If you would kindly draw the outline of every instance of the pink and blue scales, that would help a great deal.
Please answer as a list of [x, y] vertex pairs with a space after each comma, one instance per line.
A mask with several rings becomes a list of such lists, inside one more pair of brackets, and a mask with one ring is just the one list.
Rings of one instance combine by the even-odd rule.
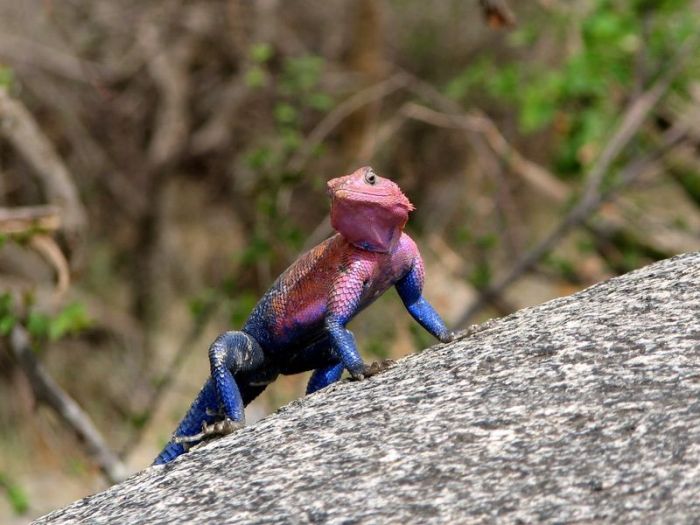
[[291, 374], [313, 370], [306, 391], [311, 393], [340, 379], [345, 369], [357, 380], [381, 371], [381, 366], [365, 364], [359, 354], [354, 337], [345, 326], [354, 316], [394, 285], [408, 312], [429, 332], [443, 342], [451, 341], [453, 334], [422, 295], [424, 268], [418, 249], [412, 239], [402, 231], [412, 206], [395, 183], [377, 176], [368, 166], [349, 175], [328, 181], [332, 201], [331, 222], [338, 233], [300, 257], [277, 279], [255, 307], [241, 331], [229, 331], [218, 337], [208, 349], [211, 374], [167, 445], [156, 459], [155, 464], [167, 463], [187, 451], [188, 447], [210, 436], [230, 432], [244, 422], [244, 407], [265, 389], [279, 374]]
[[278, 354], [297, 351], [306, 341], [315, 339], [325, 334], [324, 324], [327, 316], [332, 315], [348, 321], [408, 273], [415, 264], [420, 270], [418, 274], [422, 286], [422, 265], [416, 245], [409, 236], [404, 233], [394, 249], [388, 253], [372, 252], [358, 248], [347, 242], [340, 234], [336, 234], [302, 256], [279, 277], [255, 307], [243, 330], [255, 337], [264, 350]]

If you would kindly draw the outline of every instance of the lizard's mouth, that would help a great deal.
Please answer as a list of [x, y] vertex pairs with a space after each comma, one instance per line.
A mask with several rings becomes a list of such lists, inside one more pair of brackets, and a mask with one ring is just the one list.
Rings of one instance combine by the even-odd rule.
[[367, 192], [351, 189], [346, 189], [340, 188], [333, 193], [339, 194], [343, 192], [347, 194], [353, 194], [372, 197], [389, 197], [393, 194], [389, 193], [379, 193]]

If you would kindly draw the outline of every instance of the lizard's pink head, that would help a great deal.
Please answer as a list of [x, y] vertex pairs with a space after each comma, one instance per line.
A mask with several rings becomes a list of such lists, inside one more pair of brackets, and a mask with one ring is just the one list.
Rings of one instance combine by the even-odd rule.
[[409, 212], [415, 208], [396, 184], [388, 179], [377, 176], [370, 167], [362, 167], [349, 175], [333, 179], [328, 182], [328, 192], [331, 198], [331, 224], [347, 241], [361, 248], [373, 251], [389, 252], [398, 240], [407, 221]]

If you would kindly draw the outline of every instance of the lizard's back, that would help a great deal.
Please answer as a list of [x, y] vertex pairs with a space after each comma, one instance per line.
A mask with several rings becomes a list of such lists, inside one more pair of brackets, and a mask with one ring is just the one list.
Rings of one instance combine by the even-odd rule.
[[246, 323], [243, 330], [255, 336], [263, 347], [270, 345], [279, 346], [311, 335], [321, 327], [326, 314], [330, 289], [334, 279], [343, 264], [346, 243], [340, 235], [335, 235], [299, 257], [285, 272], [281, 274], [257, 304]]

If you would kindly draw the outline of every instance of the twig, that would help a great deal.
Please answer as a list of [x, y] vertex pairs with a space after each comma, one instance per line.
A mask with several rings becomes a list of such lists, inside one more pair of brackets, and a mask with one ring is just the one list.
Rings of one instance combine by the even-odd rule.
[[97, 464], [110, 483], [116, 483], [126, 478], [126, 468], [116, 455], [112, 452], [88, 415], [53, 379], [37, 360], [31, 346], [29, 334], [23, 326], [17, 325], [12, 330], [9, 341], [12, 352], [20, 366], [26, 375], [37, 398], [45, 403], [54, 410], [67, 426], [71, 428], [85, 448], [87, 453]]
[[193, 132], [190, 147], [192, 154], [201, 155], [224, 148], [230, 142], [232, 131], [232, 123], [237, 112], [242, 106], [250, 91], [241, 74], [233, 78], [222, 91], [224, 95], [217, 105], [211, 116], [200, 128]]
[[32, 235], [30, 242], [30, 246], [52, 265], [56, 272], [57, 278], [57, 284], [53, 299], [58, 302], [68, 289], [70, 282], [70, 274], [69, 265], [62, 251], [54, 239], [47, 235]]
[[54, 206], [25, 206], [27, 207], [0, 208], [0, 234], [17, 234], [32, 231], [55, 231], [60, 228], [61, 222], [60, 213], [60, 209]]
[[690, 41], [686, 43], [672, 65], [656, 82], [652, 87], [635, 99], [623, 115], [621, 122], [613, 136], [589, 173], [583, 195], [582, 200], [593, 199], [600, 190], [603, 179], [613, 162], [637, 132], [652, 109], [666, 92], [671, 83], [680, 71], [689, 50]]
[[[408, 103], [400, 111], [408, 117], [436, 126], [462, 129], [482, 133], [491, 147], [500, 157], [507, 164], [526, 181], [533, 187], [559, 204], [563, 204], [569, 196], [566, 185], [557, 180], [549, 171], [521, 156], [517, 150], [507, 143], [494, 124], [490, 119], [472, 113], [464, 115], [445, 114], [414, 103]], [[604, 228], [586, 219], [583, 222], [590, 233], [605, 242], [609, 235], [607, 231], [614, 226], [608, 222]], [[684, 118], [678, 118], [689, 127], [689, 133], [695, 124], [691, 118]], [[615, 225], [615, 229], [621, 229], [624, 225]], [[687, 109], [685, 115], [689, 114]]]
[[[95, 80], [94, 75], [103, 82], [116, 75], [103, 65], [75, 57], [71, 54], [37, 42], [36, 40], [6, 33], [0, 31], [0, 57], [4, 57], [11, 65], [27, 65], [33, 68], [38, 68], [67, 79], [92, 84]], [[88, 67], [91, 75], [85, 74]]]
[[406, 86], [410, 82], [410, 78], [402, 71], [387, 79], [371, 86], [351, 96], [340, 104], [320, 121], [318, 125], [313, 129], [302, 146], [290, 161], [289, 166], [292, 171], [299, 171], [304, 167], [319, 144], [347, 117], [362, 107], [387, 96]]
[[151, 394], [144, 404], [147, 409], [138, 427], [121, 448], [122, 456], [127, 457], [130, 452], [134, 450], [143, 436], [144, 431], [155, 413], [165, 394], [180, 370], [191, 350], [193, 344], [197, 342], [208, 322], [217, 310], [218, 303], [213, 300], [207, 303], [202, 311], [197, 317], [189, 333], [182, 342], [175, 355], [167, 368], [156, 382]]
[[655, 151], [636, 161], [629, 163], [620, 173], [618, 182], [604, 192], [585, 194], [551, 233], [516, 262], [507, 275], [502, 278], [495, 284], [483, 290], [478, 300], [467, 308], [460, 316], [457, 322], [458, 327], [464, 327], [472, 316], [483, 308], [489, 301], [491, 297], [500, 295], [506, 288], [532, 267], [543, 257], [566, 235], [575, 227], [585, 222], [599, 207], [602, 203], [612, 198], [614, 194], [634, 181], [652, 165], [666, 154], [666, 152], [686, 138], [687, 132], [685, 127], [677, 126], [666, 132], [662, 143]]
[[[37, 73], [25, 78], [22, 86], [35, 98], [42, 101], [44, 105], [53, 108], [61, 122], [61, 126], [70, 142], [76, 161], [74, 170], [94, 179], [111, 195], [116, 206], [125, 211], [129, 219], [133, 220], [150, 204], [146, 195], [133, 191], [133, 181], [124, 173], [98, 138], [87, 127], [80, 112], [86, 111], [84, 95], [75, 91], [67, 92], [47, 74]], [[139, 50], [139, 56], [143, 57], [143, 51]]]
[[[226, 3], [228, 16], [232, 27], [231, 37], [235, 44], [240, 63], [239, 68], [240, 73], [231, 78], [221, 91], [223, 96], [215, 102], [213, 114], [192, 135], [190, 151], [197, 156], [225, 148], [231, 141], [233, 130], [232, 122], [236, 122], [236, 114], [242, 107], [252, 90], [245, 82], [245, 73], [251, 68], [250, 45], [257, 43], [280, 41], [280, 30], [284, 28], [284, 24], [279, 24], [279, 17], [277, 11], [279, 4], [278, 0], [267, 0], [254, 2], [231, 0]], [[288, 51], [295, 46], [290, 44], [281, 46]], [[305, 54], [298, 50], [300, 54]]]
[[365, 141], [357, 155], [359, 160], [371, 159], [378, 150], [392, 137], [396, 134], [408, 118], [399, 110], [386, 120], [383, 124], [379, 125], [370, 138]]
[[[665, 93], [670, 84], [680, 71], [686, 59], [693, 49], [699, 37], [697, 35], [688, 39], [676, 54], [671, 65], [659, 78], [652, 87], [632, 102], [628, 109], [623, 115], [619, 127], [589, 173], [583, 195], [577, 204], [554, 230], [534, 248], [522, 256], [509, 273], [492, 286], [482, 291], [478, 300], [467, 308], [459, 318], [457, 325], [464, 326], [471, 317], [488, 303], [491, 297], [500, 295], [505, 289], [541, 259], [573, 227], [585, 221], [598, 207], [603, 200], [609, 198], [612, 188], [604, 196], [599, 192], [602, 179], [614, 161], [638, 130], [653, 107]], [[445, 112], [461, 114], [462, 108], [454, 101], [446, 97], [430, 84], [404, 71], [412, 79], [407, 88], [416, 94], [431, 101]], [[634, 179], [659, 156], [663, 155], [670, 146], [663, 145], [650, 156], [644, 158], [645, 163], [641, 166], [637, 163], [632, 163], [623, 169], [625, 184]], [[672, 128], [666, 135], [666, 144], [670, 138], [674, 139], [673, 144], [680, 142], [687, 132], [685, 125], [679, 138], [668, 133], [678, 133], [678, 128]], [[629, 170], [635, 168], [630, 175]]]
[[492, 149], [499, 155], [502, 160], [536, 189], [558, 202], [565, 200], [564, 191], [568, 192], [565, 185], [545, 169], [523, 157], [505, 139], [493, 122], [484, 115], [475, 112], [465, 115], [462, 107], [455, 101], [447, 97], [429, 83], [405, 71], [411, 80], [407, 87], [413, 93], [431, 102], [445, 114], [430, 114], [431, 109], [419, 106], [429, 111], [414, 112], [414, 118], [420, 116], [422, 120], [428, 119], [442, 126], [467, 129], [483, 134], [484, 138]]
[[[427, 240], [427, 244], [445, 268], [454, 278], [464, 282], [467, 277], [464, 271], [466, 264], [462, 256], [456, 252], [438, 235], [434, 234], [430, 234]], [[489, 298], [490, 304], [497, 312], [501, 316], [508, 315], [517, 309], [514, 305], [502, 297], [493, 296]], [[469, 285], [471, 297], [476, 297], [478, 291], [471, 285]]]
[[81, 236], [86, 226], [86, 213], [81, 201], [77, 190], [69, 174], [68, 170], [51, 143], [41, 130], [31, 114], [22, 103], [10, 96], [4, 88], [0, 88], [0, 131], [27, 160], [34, 168], [46, 191], [49, 202], [61, 208], [64, 227], [69, 233]]
[[156, 25], [147, 23], [140, 35], [140, 41], [148, 57], [147, 64], [148, 70], [161, 94], [162, 102], [159, 106], [156, 118], [155, 127], [149, 147], [148, 156], [152, 169], [162, 169], [164, 165], [172, 163], [181, 153], [190, 131], [189, 124], [188, 100], [190, 91], [190, 77], [188, 73], [189, 62], [194, 52], [194, 40], [190, 34], [185, 33], [173, 47], [166, 49]]
[[408, 103], [400, 110], [403, 114], [410, 118], [428, 123], [435, 126], [466, 130], [478, 133], [482, 135], [491, 148], [505, 164], [518, 174], [533, 187], [556, 202], [563, 203], [569, 194], [567, 186], [542, 167], [524, 157], [505, 139], [491, 119], [484, 115], [473, 112], [466, 114], [451, 114], [439, 112], [415, 103]]

